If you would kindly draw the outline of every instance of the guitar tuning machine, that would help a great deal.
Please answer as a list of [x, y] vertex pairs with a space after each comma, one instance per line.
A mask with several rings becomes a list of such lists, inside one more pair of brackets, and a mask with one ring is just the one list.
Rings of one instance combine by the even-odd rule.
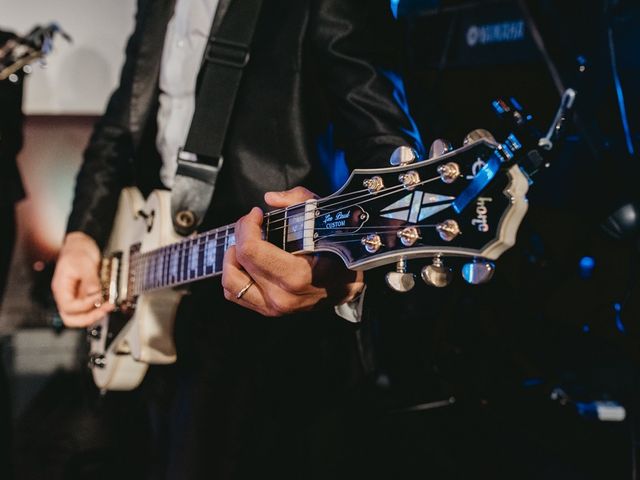
[[411, 273], [407, 273], [407, 263], [406, 259], [402, 258], [396, 263], [396, 271], [386, 273], [385, 279], [388, 287], [397, 292], [402, 293], [406, 293], [415, 287], [415, 276]]
[[417, 171], [413, 170], [405, 173], [400, 174], [398, 178], [406, 190], [410, 191], [420, 184], [421, 180], [419, 175]]
[[474, 285], [484, 284], [491, 280], [495, 272], [495, 266], [491, 261], [474, 258], [473, 262], [464, 264], [462, 268], [462, 276], [467, 283]]
[[484, 129], [474, 129], [466, 135], [463, 141], [463, 146], [473, 142], [483, 139], [492, 144], [497, 145], [498, 143], [490, 132]]
[[371, 193], [377, 192], [383, 189], [384, 187], [383, 179], [379, 176], [374, 176], [364, 180], [362, 185]]
[[440, 237], [445, 241], [449, 242], [455, 239], [458, 235], [462, 234], [458, 224], [455, 220], [449, 219], [436, 225], [436, 229]]
[[432, 159], [440, 157], [452, 151], [453, 151], [453, 147], [450, 141], [442, 139], [437, 139], [432, 142], [429, 151], [429, 158]]
[[406, 146], [400, 146], [394, 150], [390, 158], [390, 165], [395, 166], [407, 165], [416, 161], [420, 158], [418, 154], [414, 149]]
[[407, 247], [414, 245], [417, 240], [421, 238], [418, 229], [415, 227], [407, 227], [397, 232], [397, 236], [400, 240], [403, 245]]
[[382, 241], [379, 235], [375, 234], [369, 234], [361, 239], [361, 243], [365, 249], [369, 253], [374, 253], [378, 251], [382, 246]]
[[450, 184], [456, 181], [461, 175], [460, 168], [458, 164], [454, 162], [449, 162], [445, 164], [438, 167], [437, 171], [440, 176], [440, 178], [445, 184]]
[[452, 279], [452, 273], [451, 269], [445, 266], [440, 256], [434, 257], [431, 265], [424, 266], [421, 272], [421, 277], [426, 284], [433, 287], [440, 288], [448, 286]]

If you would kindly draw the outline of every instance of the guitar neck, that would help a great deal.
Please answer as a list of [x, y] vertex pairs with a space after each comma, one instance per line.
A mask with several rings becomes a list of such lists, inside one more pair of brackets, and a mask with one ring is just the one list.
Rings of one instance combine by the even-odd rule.
[[[203, 279], [217, 276], [222, 273], [224, 253], [235, 244], [235, 223], [220, 227], [198, 234], [176, 243], [170, 244], [160, 248], [141, 253], [132, 252], [130, 256], [129, 275], [129, 290], [131, 295], [135, 296], [151, 290], [180, 286]], [[282, 249], [291, 253], [309, 249], [309, 241], [305, 242], [304, 227], [309, 215], [309, 209], [304, 203], [265, 214], [262, 231], [263, 239]]]

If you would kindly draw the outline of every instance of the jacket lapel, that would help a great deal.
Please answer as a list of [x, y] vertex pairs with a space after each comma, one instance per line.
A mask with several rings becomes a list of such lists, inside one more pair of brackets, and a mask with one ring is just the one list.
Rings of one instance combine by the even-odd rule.
[[220, 26], [222, 21], [228, 10], [228, 8], [232, 0], [219, 0], [218, 6], [216, 12], [216, 13], [212, 27], [212, 32], [217, 32]]
[[144, 125], [156, 92], [164, 42], [167, 26], [174, 10], [175, 0], [149, 0], [139, 2], [138, 21], [144, 22], [139, 30], [141, 34], [132, 86], [130, 109], [130, 127], [133, 138], [134, 144], [138, 145], [142, 131]]

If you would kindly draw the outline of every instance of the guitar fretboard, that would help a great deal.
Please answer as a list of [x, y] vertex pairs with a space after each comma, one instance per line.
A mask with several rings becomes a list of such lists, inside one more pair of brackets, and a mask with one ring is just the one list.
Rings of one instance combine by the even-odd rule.
[[[135, 253], [131, 255], [129, 269], [129, 295], [133, 297], [150, 290], [173, 287], [222, 274], [224, 253], [235, 244], [235, 224], [230, 224], [225, 226], [201, 233], [185, 240], [143, 253]], [[305, 214], [305, 205], [297, 205], [284, 210], [266, 213], [263, 224], [263, 239], [287, 251], [298, 251], [302, 249]]]

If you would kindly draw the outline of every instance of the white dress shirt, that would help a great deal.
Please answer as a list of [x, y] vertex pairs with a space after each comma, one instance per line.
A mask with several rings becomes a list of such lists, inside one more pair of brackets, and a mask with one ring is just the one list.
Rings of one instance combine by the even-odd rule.
[[172, 188], [176, 170], [178, 150], [184, 146], [195, 107], [195, 91], [196, 81], [214, 17], [218, 4], [218, 0], [177, 0], [173, 17], [168, 24], [163, 51], [159, 82], [160, 93], [159, 100], [160, 104], [157, 117], [158, 125], [156, 144], [162, 159], [160, 177], [165, 187]]

